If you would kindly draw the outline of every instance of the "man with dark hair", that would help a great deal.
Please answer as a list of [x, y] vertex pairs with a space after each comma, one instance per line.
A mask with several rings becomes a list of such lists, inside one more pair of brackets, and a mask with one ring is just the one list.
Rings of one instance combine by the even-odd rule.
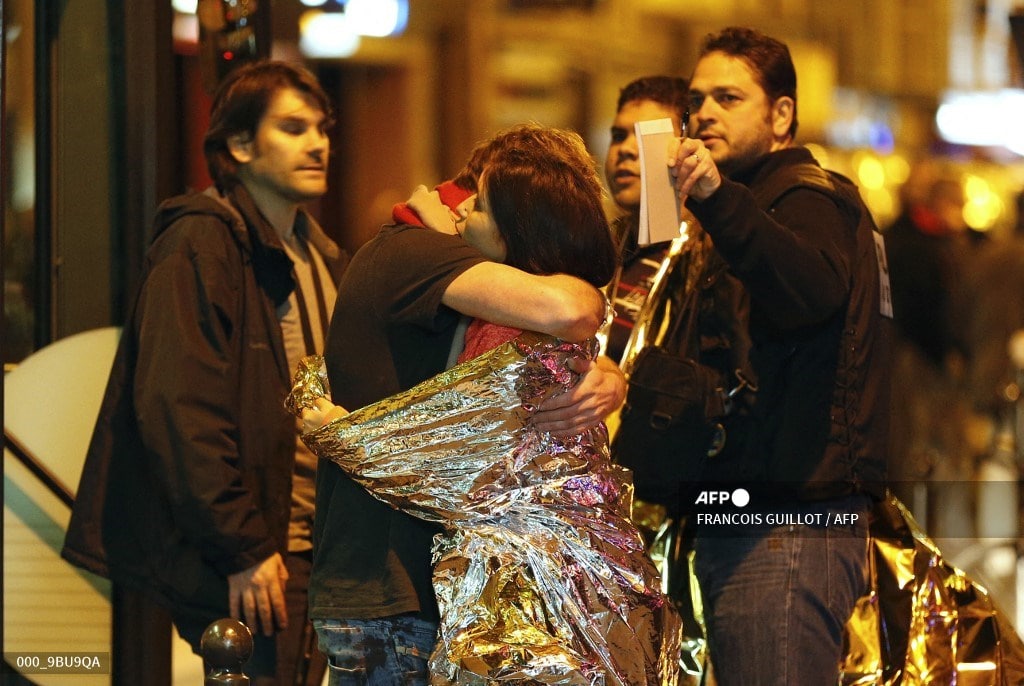
[[[730, 28], [707, 38], [690, 81], [689, 134], [670, 150], [669, 160], [679, 193], [711, 239], [740, 295], [730, 323], [749, 338], [749, 360], [757, 392], [746, 400], [746, 410], [731, 421], [723, 450], [708, 462], [706, 488], [735, 496], [735, 510], [698, 499], [695, 568], [703, 593], [711, 656], [718, 684], [836, 684], [845, 623], [868, 582], [867, 526], [872, 502], [885, 493], [888, 404], [888, 332], [890, 312], [880, 238], [855, 186], [843, 177], [823, 170], [805, 148], [796, 146], [796, 74], [786, 45], [751, 29]], [[701, 307], [697, 326], [701, 343], [723, 339], [723, 322]]]
[[245, 670], [255, 684], [296, 684], [296, 673], [308, 673], [308, 684], [319, 684], [325, 664], [318, 654], [311, 669], [305, 664], [311, 635], [307, 615], [306, 589], [310, 565], [315, 458], [298, 440], [296, 421], [283, 407], [293, 372], [302, 356], [322, 351], [337, 282], [347, 258], [301, 206], [326, 192], [330, 111], [327, 97], [309, 72], [281, 62], [259, 62], [230, 73], [215, 96], [204, 148], [216, 188], [168, 200], [160, 207], [139, 290], [124, 329], [86, 461], [63, 553], [70, 562], [112, 579], [120, 590], [143, 595], [168, 608], [180, 635], [198, 652], [202, 633], [212, 621], [230, 615], [244, 620], [254, 634], [255, 650]]
[[675, 131], [679, 133], [688, 102], [687, 81], [678, 77], [657, 75], [638, 78], [621, 89], [616, 108], [616, 115], [610, 128], [610, 142], [605, 161], [606, 180], [616, 205], [627, 213], [635, 214], [639, 213], [640, 193], [639, 153], [633, 125], [639, 121], [668, 118], [672, 120]]
[[[685, 122], [688, 102], [688, 82], [682, 78], [664, 75], [639, 77], [621, 89], [614, 119], [610, 128], [610, 142], [605, 161], [606, 181], [614, 201], [622, 213], [612, 224], [621, 263], [608, 289], [616, 314], [607, 332], [606, 356], [626, 367], [644, 346], [655, 342], [630, 337], [639, 319], [651, 319], [650, 330], [672, 330], [687, 313], [683, 304], [686, 285], [687, 263], [676, 255], [670, 256], [670, 241], [641, 246], [638, 241], [641, 189], [639, 148], [634, 126], [637, 122], [669, 118], [676, 134], [680, 135]], [[648, 502], [643, 480], [635, 482], [634, 516], [648, 540], [648, 548], [652, 558], [658, 560], [664, 586], [687, 620], [692, 618], [687, 550], [681, 543], [685, 519], [677, 504]], [[622, 447], [631, 440], [627, 437], [612, 444], [612, 458], [625, 462]], [[690, 215], [689, 235], [701, 240], [699, 229]], [[687, 627], [688, 635], [700, 632], [692, 623]], [[657, 274], [661, 280], [660, 288], [654, 289]], [[673, 342], [661, 340], [659, 344], [669, 347]], [[613, 417], [609, 426], [617, 426], [617, 418]]]
[[628, 84], [620, 92], [615, 117], [610, 128], [610, 142], [605, 161], [605, 176], [613, 200], [624, 213], [613, 222], [613, 234], [619, 246], [621, 268], [612, 283], [609, 295], [617, 314], [608, 334], [607, 355], [618, 362], [622, 357], [633, 326], [650, 290], [652, 279], [667, 252], [668, 242], [645, 246], [638, 246], [641, 181], [638, 143], [634, 128], [635, 122], [667, 118], [671, 119], [676, 134], [680, 135], [688, 100], [687, 82], [683, 78], [658, 75], [639, 78]]

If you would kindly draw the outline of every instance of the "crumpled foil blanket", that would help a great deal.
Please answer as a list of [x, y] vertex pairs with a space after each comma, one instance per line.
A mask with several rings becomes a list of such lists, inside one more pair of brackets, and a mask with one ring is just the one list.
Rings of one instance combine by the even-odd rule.
[[[441, 614], [439, 640], [430, 660], [432, 684], [494, 684], [501, 683], [641, 686], [677, 683], [681, 630], [680, 617], [660, 589], [657, 572], [630, 517], [632, 488], [627, 471], [610, 462], [604, 426], [565, 440], [532, 429], [530, 413], [543, 399], [572, 387], [578, 376], [567, 367], [571, 359], [594, 359], [597, 344], [572, 344], [526, 332], [518, 338], [395, 396], [358, 410], [302, 437], [316, 454], [335, 463], [375, 497], [404, 512], [442, 525], [445, 531], [433, 541], [434, 585]], [[319, 396], [331, 397], [321, 358], [311, 357], [299, 369], [288, 405], [298, 414]]]
[[936, 545], [921, 529], [907, 509], [894, 495], [875, 506], [870, 527], [871, 592], [860, 598], [846, 628], [846, 649], [840, 682], [842, 686], [930, 686], [938, 683], [962, 686], [1021, 686], [1024, 682], [1024, 643], [981, 585], [944, 559]]

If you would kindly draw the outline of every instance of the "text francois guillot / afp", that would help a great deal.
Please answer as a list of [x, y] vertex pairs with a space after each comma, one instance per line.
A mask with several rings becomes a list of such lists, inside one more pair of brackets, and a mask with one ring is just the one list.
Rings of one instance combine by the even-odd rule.
[[[859, 518], [858, 513], [842, 512], [776, 512], [737, 512], [695, 512], [697, 524], [719, 525], [816, 526], [850, 526], [856, 524]], [[701, 490], [694, 501], [694, 505], [730, 505], [742, 508], [750, 504], [751, 496], [745, 488], [738, 488], [732, 491], [718, 490]]]
[[859, 517], [858, 513], [843, 512], [831, 513], [824, 512], [812, 513], [799, 513], [787, 512], [777, 513], [743, 512], [711, 513], [701, 512], [695, 514], [698, 524], [717, 525], [741, 525], [794, 526], [798, 525], [819, 526], [849, 526], [856, 523]]

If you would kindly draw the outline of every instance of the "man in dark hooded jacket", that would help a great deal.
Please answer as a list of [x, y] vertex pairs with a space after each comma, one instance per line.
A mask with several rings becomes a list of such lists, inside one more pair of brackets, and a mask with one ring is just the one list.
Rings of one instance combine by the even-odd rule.
[[89, 450], [63, 552], [68, 561], [114, 580], [116, 594], [139, 594], [168, 608], [180, 635], [198, 652], [201, 635], [210, 622], [229, 615], [245, 620], [255, 636], [255, 650], [245, 670], [255, 684], [296, 683], [296, 672], [308, 672], [308, 683], [320, 684], [325, 662], [318, 656], [312, 669], [304, 664], [308, 641], [306, 589], [310, 564], [314, 458], [298, 441], [295, 420], [283, 408], [292, 373], [301, 357], [322, 351], [339, 275], [348, 259], [301, 206], [326, 192], [330, 103], [314, 77], [304, 70], [277, 61], [244, 66], [228, 76], [215, 97], [204, 147], [215, 188], [166, 201], [159, 211], [138, 294], [126, 323]]

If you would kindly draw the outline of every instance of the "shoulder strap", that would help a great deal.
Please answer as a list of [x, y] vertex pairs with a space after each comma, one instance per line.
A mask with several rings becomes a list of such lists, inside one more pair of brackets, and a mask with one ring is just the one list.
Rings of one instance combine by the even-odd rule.
[[750, 189], [759, 207], [766, 210], [772, 207], [784, 196], [789, 192], [800, 187], [811, 188], [831, 194], [836, 194], [836, 187], [831, 173], [815, 164], [806, 162], [783, 167], [770, 175], [764, 182]]

